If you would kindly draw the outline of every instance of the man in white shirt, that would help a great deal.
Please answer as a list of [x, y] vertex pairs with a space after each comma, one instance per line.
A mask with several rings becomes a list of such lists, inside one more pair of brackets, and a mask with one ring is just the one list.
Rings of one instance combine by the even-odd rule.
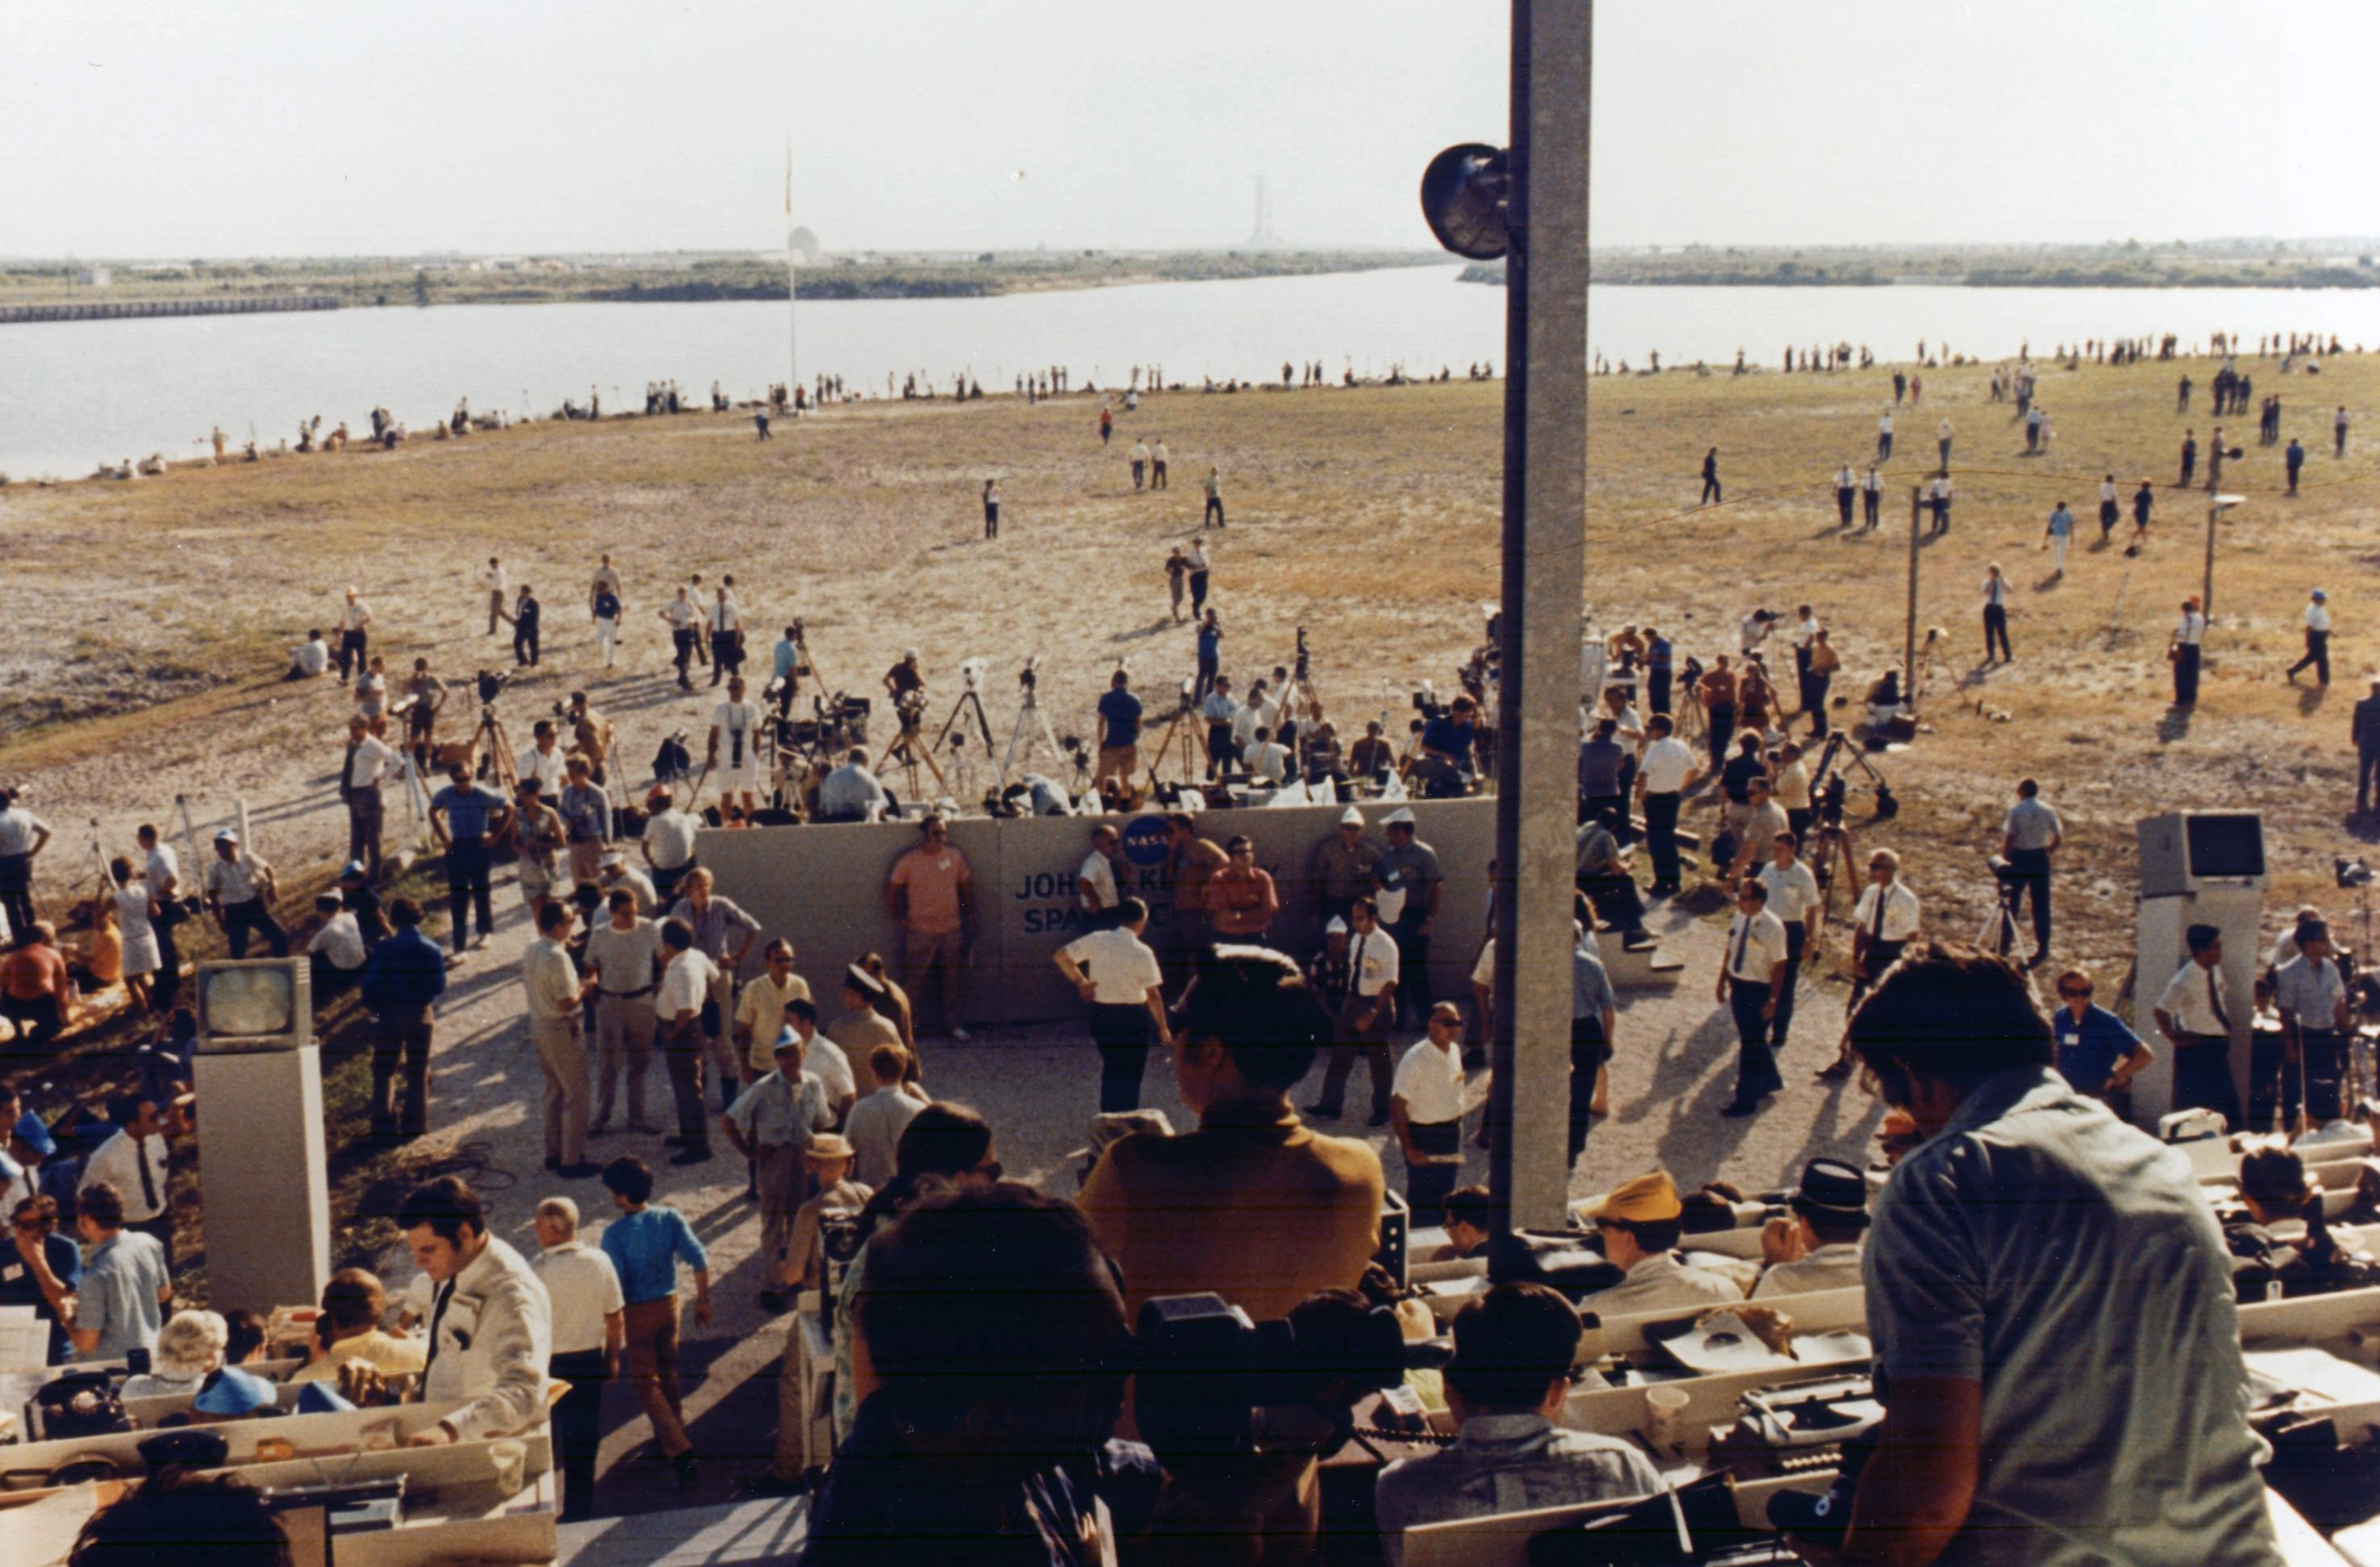
[[1759, 869], [1758, 880], [1767, 893], [1766, 909], [1782, 925], [1787, 938], [1787, 959], [1775, 1001], [1770, 1035], [1771, 1051], [1782, 1051], [1789, 1037], [1800, 969], [1805, 958], [1819, 950], [1825, 909], [1813, 870], [1799, 857], [1797, 837], [1790, 830], [1773, 834], [1769, 841], [1770, 861]]
[[1784, 808], [1776, 800], [1774, 784], [1768, 777], [1754, 777], [1746, 782], [1747, 802], [1736, 830], [1739, 836], [1737, 855], [1728, 869], [1726, 879], [1730, 883], [1757, 873], [1771, 854], [1776, 835], [1790, 831], [1790, 820]]
[[725, 676], [738, 674], [744, 657], [740, 609], [733, 591], [733, 576], [724, 578], [716, 591], [716, 598], [706, 613], [713, 665], [711, 685], [717, 687]]
[[1089, 1008], [1089, 1028], [1102, 1061], [1100, 1105], [1102, 1113], [1117, 1113], [1141, 1108], [1146, 1053], [1151, 1037], [1162, 1043], [1169, 1038], [1161, 967], [1153, 950], [1142, 940], [1150, 911], [1138, 896], [1125, 896], [1116, 907], [1116, 924], [1078, 937], [1055, 953], [1054, 964], [1079, 991]]
[[873, 1089], [854, 1104], [846, 1119], [845, 1133], [854, 1150], [853, 1178], [878, 1190], [895, 1175], [898, 1145], [903, 1132], [925, 1102], [903, 1085], [909, 1056], [900, 1044], [887, 1042], [871, 1048], [866, 1065]]
[[489, 1235], [483, 1203], [460, 1178], [446, 1175], [418, 1188], [402, 1203], [395, 1222], [416, 1263], [433, 1285], [421, 1401], [431, 1404], [463, 1400], [462, 1406], [412, 1435], [407, 1445], [427, 1446], [499, 1436], [523, 1430], [547, 1417], [546, 1378], [551, 1343], [551, 1308], [546, 1288], [511, 1245]]
[[637, 914], [649, 916], [654, 913], [659, 904], [659, 894], [652, 878], [628, 863], [626, 854], [619, 849], [609, 849], [599, 857], [596, 880], [609, 901], [609, 895], [616, 890], [630, 893]]
[[206, 866], [204, 878], [205, 899], [223, 930], [233, 960], [245, 958], [251, 933], [263, 935], [276, 958], [288, 955], [288, 936], [271, 912], [271, 901], [277, 894], [277, 883], [271, 864], [244, 851], [236, 830], [226, 829], [218, 831], [214, 842], [217, 857]]
[[2325, 592], [2319, 589], [2312, 591], [2303, 619], [2306, 652], [2303, 657], [2287, 669], [2287, 678], [2294, 684], [2296, 674], [2309, 666], [2315, 667], [2319, 685], [2325, 687], [2330, 684], [2329, 644], [2332, 623]]
[[535, 778], [538, 783], [540, 799], [549, 804], [559, 799], [567, 783], [566, 755], [560, 747], [558, 734], [551, 720], [540, 719], [534, 724], [532, 747], [516, 754], [516, 777], [520, 779]]
[[1637, 804], [1646, 820], [1646, 842], [1654, 870], [1649, 892], [1656, 896], [1674, 895], [1681, 889], [1682, 865], [1675, 834], [1682, 795], [1702, 777], [1693, 750], [1673, 736], [1673, 722], [1668, 713], [1657, 712], [1646, 722], [1650, 739], [1639, 765], [1635, 787]]
[[538, 934], [524, 953], [523, 975], [529, 1011], [529, 1036], [544, 1073], [544, 1122], [545, 1167], [571, 1179], [590, 1178], [599, 1169], [584, 1160], [588, 1122], [588, 1072], [581, 1029], [582, 1004], [598, 984], [592, 976], [582, 980], [565, 946], [575, 920], [575, 910], [567, 900], [554, 899], [542, 904], [537, 912]]
[[1790, 1203], [1793, 1216], [1772, 1219], [1763, 1228], [1762, 1247], [1765, 1268], [1752, 1294], [1754, 1299], [1863, 1286], [1862, 1239], [1868, 1227], [1866, 1177], [1861, 1170], [1840, 1160], [1820, 1158], [1805, 1164], [1799, 1189]]
[[676, 1139], [681, 1148], [670, 1162], [681, 1166], [705, 1162], [711, 1158], [702, 1078], [705, 1034], [701, 1011], [711, 996], [718, 967], [694, 947], [694, 934], [688, 923], [672, 917], [662, 927], [664, 969], [655, 1002], [659, 1045], [675, 1100], [679, 1124]]
[[1414, 1224], [1425, 1226], [1441, 1223], [1446, 1199], [1459, 1182], [1462, 1163], [1461, 1136], [1465, 1080], [1460, 1045], [1463, 1023], [1460, 1008], [1451, 1002], [1435, 1003], [1427, 1019], [1425, 1037], [1408, 1048], [1397, 1064], [1392, 1085], [1391, 1122], [1407, 1168], [1407, 1197]]
[[1719, 1112], [1733, 1119], [1756, 1112], [1763, 1098], [1784, 1088], [1768, 1039], [1788, 969], [1788, 941], [1782, 923], [1766, 909], [1767, 886], [1758, 878], [1746, 878], [1738, 884], [1737, 913], [1730, 924], [1721, 972], [1714, 989], [1714, 1000], [1729, 1004], [1739, 1040], [1739, 1072], [1734, 1099]]
[[[1858, 482], [1858, 476], [1852, 465], [1846, 461], [1837, 471], [1834, 476], [1834, 486], [1838, 513], [1838, 525], [1846, 530], [1852, 525]], [[1880, 448], [1888, 440], [1888, 436], [1880, 436]]]
[[1739, 622], [1739, 634], [1740, 651], [1747, 656], [1754, 652], [1764, 644], [1773, 629], [1777, 617], [1764, 607], [1755, 609]]
[[579, 1209], [568, 1197], [549, 1197], [537, 1203], [533, 1226], [541, 1249], [530, 1266], [549, 1296], [550, 1319], [549, 1378], [570, 1388], [553, 1407], [550, 1430], [563, 1481], [560, 1518], [566, 1521], [590, 1518], [603, 1390], [616, 1377], [624, 1336], [624, 1298], [615, 1265], [600, 1248], [588, 1246], [578, 1239]]
[[1946, 417], [1938, 422], [1937, 430], [1938, 466], [1941, 472], [1947, 475], [1954, 432], [1951, 421]]
[[690, 670], [698, 650], [704, 611], [689, 597], [688, 590], [681, 585], [673, 599], [663, 604], [656, 613], [669, 626], [673, 645], [673, 659], [681, 690], [693, 690]]
[[1888, 408], [1881, 415], [1878, 425], [1878, 438], [1876, 451], [1876, 460], [1880, 463], [1890, 458], [1893, 450], [1894, 418]]
[[310, 630], [307, 639], [293, 650], [290, 668], [285, 678], [291, 680], [317, 678], [326, 672], [330, 664], [330, 651], [320, 630]]
[[1930, 532], [1936, 536], [1949, 532], [1951, 508], [1954, 497], [1952, 484], [1946, 472], [1937, 476], [1930, 484], [1927, 494], [1927, 503], [1933, 512], [1934, 520]]
[[172, 1228], [167, 1203], [169, 1149], [163, 1133], [163, 1117], [157, 1101], [141, 1096], [127, 1096], [110, 1101], [109, 1115], [118, 1131], [88, 1156], [75, 1188], [78, 1193], [104, 1181], [122, 1195], [125, 1228], [153, 1238], [164, 1250], [168, 1268], [173, 1262]]
[[1582, 1313], [1594, 1312], [1607, 1324], [1613, 1318], [1685, 1308], [1741, 1302], [1743, 1293], [1725, 1276], [1685, 1266], [1674, 1253], [1683, 1237], [1683, 1204], [1672, 1177], [1659, 1171], [1623, 1183], [1583, 1214], [1596, 1227], [1606, 1258], [1626, 1272], [1624, 1281], [1585, 1296], [1579, 1305]]
[[1247, 701], [1236, 709], [1233, 718], [1232, 737], [1236, 754], [1245, 759], [1254, 747], [1256, 731], [1261, 727], [1269, 729], [1278, 712], [1276, 704], [1267, 698], [1267, 682], [1260, 676], [1250, 684]]
[[2013, 657], [2008, 639], [2008, 585], [1998, 564], [1992, 562], [1982, 585], [1982, 617], [1986, 654], [1984, 664], [1988, 667], [1996, 661], [2012, 662]]
[[1076, 889], [1078, 906], [1085, 917], [1086, 928], [1096, 929], [1114, 923], [1112, 912], [1119, 907], [1120, 896], [1115, 870], [1121, 859], [1121, 835], [1112, 824], [1101, 823], [1092, 830], [1091, 849], [1078, 870]]
[[1230, 677], [1219, 674], [1200, 705], [1200, 716], [1207, 725], [1208, 780], [1212, 781], [1240, 759], [1236, 737], [1242, 705], [1232, 694]]
[[722, 804], [737, 797], [747, 813], [758, 808], [760, 783], [759, 743], [761, 716], [760, 706], [746, 699], [746, 682], [739, 672], [727, 681], [728, 698], [717, 705], [712, 712], [706, 762], [714, 774]]
[[2176, 706], [2193, 705], [2197, 698], [2201, 672], [2202, 644], [2207, 623], [2196, 595], [2183, 600], [2179, 619], [2170, 634], [2168, 657], [2172, 663], [2174, 700]]
[[1149, 449], [1144, 442], [1136, 439], [1128, 455], [1135, 492], [1144, 490], [1146, 475], [1146, 467], [1150, 455]]
[[2175, 1109], [2206, 1108], [2222, 1112], [2232, 1130], [2242, 1128], [2243, 1119], [2231, 1069], [2231, 1015], [2221, 968], [2224, 952], [2219, 927], [2194, 923], [2184, 932], [2189, 957], [2168, 981], [2151, 1015], [2159, 1029], [2175, 1048], [2172, 1100]]
[[380, 787], [383, 777], [402, 777], [403, 769], [398, 752], [372, 733], [370, 722], [360, 713], [349, 719], [350, 740], [345, 753], [340, 792], [348, 807], [350, 825], [349, 859], [364, 862], [369, 880], [378, 882], [382, 857], [383, 805]]
[[1390, 1124], [1394, 1066], [1386, 1037], [1395, 1019], [1401, 964], [1397, 942], [1379, 923], [1375, 900], [1358, 897], [1350, 908], [1349, 987], [1317, 1102], [1305, 1109], [1310, 1119], [1337, 1120], [1343, 1111], [1345, 1087], [1359, 1056], [1368, 1066], [1374, 1105], [1368, 1124], [1374, 1126]]
[[621, 886], [608, 894], [609, 921], [589, 932], [584, 958], [596, 985], [597, 1098], [588, 1134], [608, 1130], [620, 1080], [626, 1075], [628, 1129], [647, 1135], [658, 1132], [647, 1117], [646, 1081], [652, 1060], [655, 1022], [654, 999], [660, 949], [660, 927], [652, 919], [641, 918], [634, 893]]
[[318, 895], [313, 905], [321, 924], [310, 938], [306, 949], [312, 962], [313, 992], [318, 1001], [359, 976], [370, 957], [355, 913], [346, 909], [337, 891]]
[[[1923, 913], [1917, 895], [1898, 880], [1898, 857], [1890, 849], [1878, 849], [1869, 857], [1869, 885], [1862, 891], [1853, 911], [1852, 991], [1844, 1008], [1847, 1017], [1919, 932]], [[1835, 1061], [1818, 1074], [1822, 1080], [1834, 1081], [1849, 1076], [1854, 1065], [1847, 1032]]]
[[1250, 776], [1277, 787], [1288, 783], [1290, 763], [1288, 748], [1277, 740], [1269, 727], [1260, 726], [1254, 730], [1254, 749], [1249, 762]]
[[647, 821], [641, 839], [642, 856], [653, 870], [652, 880], [658, 900], [674, 901], [681, 883], [695, 865], [696, 836], [701, 827], [700, 819], [680, 807], [668, 790], [656, 786], [647, 797]]
[[487, 635], [496, 635], [499, 623], [507, 616], [507, 604], [509, 590], [509, 573], [497, 557], [491, 557], [483, 579], [488, 595]]
[[344, 591], [344, 601], [338, 615], [340, 639], [337, 653], [340, 684], [345, 684], [352, 672], [363, 673], [368, 656], [367, 629], [374, 619], [368, 606], [361, 601], [356, 587], [349, 586]]

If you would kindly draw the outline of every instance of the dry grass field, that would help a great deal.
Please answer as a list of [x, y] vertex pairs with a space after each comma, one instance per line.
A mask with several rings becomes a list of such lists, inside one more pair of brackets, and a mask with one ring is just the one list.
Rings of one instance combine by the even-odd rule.
[[[286, 649], [359, 584], [393, 665], [423, 653], [449, 678], [509, 656], [487, 637], [478, 574], [496, 553], [547, 603], [546, 661], [507, 710], [523, 716], [579, 684], [615, 716], [639, 769], [665, 727], [706, 723], [711, 697], [674, 692], [656, 606], [690, 573], [734, 573], [760, 648], [797, 612], [831, 682], [866, 692], [905, 644], [919, 646], [943, 715], [963, 657], [991, 657], [993, 723], [1005, 734], [1024, 658], [1044, 656], [1043, 701], [1059, 729], [1081, 731], [1117, 658], [1130, 657], [1142, 688], [1169, 688], [1192, 668], [1191, 632], [1169, 618], [1162, 562], [1197, 527], [1206, 466], [1220, 466], [1231, 525], [1211, 538], [1228, 671], [1243, 675], [1288, 660], [1301, 623], [1342, 730], [1393, 708], [1425, 676], [1447, 687], [1494, 591], [1501, 384], [1157, 396], [1098, 443], [1095, 399], [860, 405], [783, 424], [765, 445], [740, 415], [537, 424], [455, 441], [175, 471], [150, 481], [0, 489], [9, 613], [0, 626], [0, 767], [69, 838], [45, 863], [79, 876], [89, 817], [112, 847], [185, 792], [203, 823], [241, 797], [272, 822], [266, 848], [289, 866], [344, 847], [329, 785], [348, 704], [338, 688], [279, 684]], [[2120, 974], [2129, 965], [2134, 819], [2183, 805], [2265, 811], [2280, 911], [2330, 888], [2331, 856], [2354, 844], [2348, 712], [2374, 656], [2373, 510], [2380, 365], [2343, 357], [2312, 379], [2252, 361], [2258, 396], [2278, 390], [2310, 452], [2304, 495], [2283, 497], [2280, 448], [2254, 445], [2254, 418], [2231, 421], [2249, 455], [2227, 476], [2249, 501], [2222, 524], [2206, 688], [2193, 713], [2169, 712], [2165, 631], [2201, 572], [2204, 507], [2167, 489], [2185, 425], [2205, 439], [2208, 362], [2040, 371], [2055, 446], [2029, 458], [2012, 408], [1987, 403], [1984, 368], [1927, 370], [1924, 406], [1901, 409], [1883, 531], [1839, 535], [1827, 477], [1842, 460], [1868, 461], [1889, 373], [1603, 378], [1592, 389], [1589, 619], [1599, 630], [1655, 622], [1708, 662], [1752, 607], [1815, 604], [1846, 657], [1837, 693], [1857, 692], [1900, 647], [1910, 488], [1931, 465], [1936, 419], [1955, 422], [1953, 531], [1924, 548], [1921, 624], [1948, 631], [1946, 668], [1928, 683], [1920, 743], [1882, 761], [1905, 805], [1897, 822], [1869, 825], [1865, 791], [1852, 797], [1857, 842], [1899, 846], [1940, 930], [1970, 936], [1989, 906], [1988, 854], [2016, 778], [2034, 775], [2067, 819], [2059, 947]], [[2096, 483], [2111, 470], [2125, 493], [2146, 473], [2161, 493], [2154, 540], [2137, 560], [2096, 547]], [[586, 580], [601, 550], [627, 577], [629, 631], [618, 680], [602, 676], [584, 614]], [[2308, 588], [2326, 587], [2339, 626], [2332, 691], [2284, 685]], [[1981, 672], [1978, 585], [1994, 560], [2014, 581], [2014, 665]], [[1170, 444], [1172, 489], [1133, 494], [1124, 455], [1135, 434]], [[2036, 551], [2049, 509], [2063, 497], [2078, 513], [2077, 545], [2061, 582]], [[1718, 445], [1728, 503], [1695, 510], [1701, 451]], [[1001, 538], [982, 539], [977, 493], [996, 473], [1005, 500]], [[2360, 421], [2346, 462], [2330, 457], [2329, 408], [2344, 401]], [[2173, 406], [2183, 368], [2202, 386], [2187, 417]]]

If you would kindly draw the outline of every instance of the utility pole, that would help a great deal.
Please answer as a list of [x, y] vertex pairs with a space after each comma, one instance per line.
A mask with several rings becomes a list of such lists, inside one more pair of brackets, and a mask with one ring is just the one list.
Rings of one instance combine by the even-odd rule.
[[1497, 735], [1496, 1025], [1491, 1047], [1492, 1189], [1511, 1227], [1559, 1227], [1567, 1208], [1577, 705], [1583, 572], [1587, 433], [1587, 313], [1592, 0], [1512, 0], [1506, 363], [1500, 655], [1503, 678]]
[[1913, 719], [1917, 711], [1918, 672], [1917, 659], [1918, 633], [1917, 630], [1921, 549], [1922, 486], [1911, 485], [1910, 532], [1907, 574], [1903, 694]]

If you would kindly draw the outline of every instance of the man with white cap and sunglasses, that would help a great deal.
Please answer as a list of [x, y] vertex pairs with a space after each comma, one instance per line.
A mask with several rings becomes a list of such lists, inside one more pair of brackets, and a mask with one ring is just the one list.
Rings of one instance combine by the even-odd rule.
[[217, 857], [205, 869], [204, 886], [205, 901], [225, 934], [232, 960], [245, 959], [252, 934], [263, 936], [275, 957], [286, 957], [290, 949], [287, 933], [273, 917], [270, 907], [278, 888], [271, 865], [242, 849], [239, 833], [227, 828], [218, 832], [213, 843]]
[[1333, 920], [1345, 921], [1355, 899], [1372, 896], [1377, 891], [1383, 857], [1381, 847], [1364, 836], [1365, 818], [1360, 809], [1351, 804], [1342, 811], [1335, 834], [1317, 843], [1310, 853], [1308, 868], [1317, 925], [1326, 926]]

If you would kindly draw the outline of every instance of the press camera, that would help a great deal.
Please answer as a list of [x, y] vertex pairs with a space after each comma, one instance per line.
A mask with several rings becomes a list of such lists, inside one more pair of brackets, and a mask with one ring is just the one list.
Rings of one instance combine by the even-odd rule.
[[1136, 1331], [1135, 1410], [1142, 1434], [1170, 1470], [1218, 1458], [1262, 1453], [1320, 1454], [1342, 1444], [1354, 1431], [1353, 1406], [1370, 1392], [1399, 1386], [1408, 1366], [1444, 1364], [1444, 1345], [1406, 1344], [1394, 1311], [1330, 1297], [1304, 1302], [1284, 1320], [1254, 1323], [1243, 1309], [1209, 1294], [1157, 1297], [1142, 1307]]

